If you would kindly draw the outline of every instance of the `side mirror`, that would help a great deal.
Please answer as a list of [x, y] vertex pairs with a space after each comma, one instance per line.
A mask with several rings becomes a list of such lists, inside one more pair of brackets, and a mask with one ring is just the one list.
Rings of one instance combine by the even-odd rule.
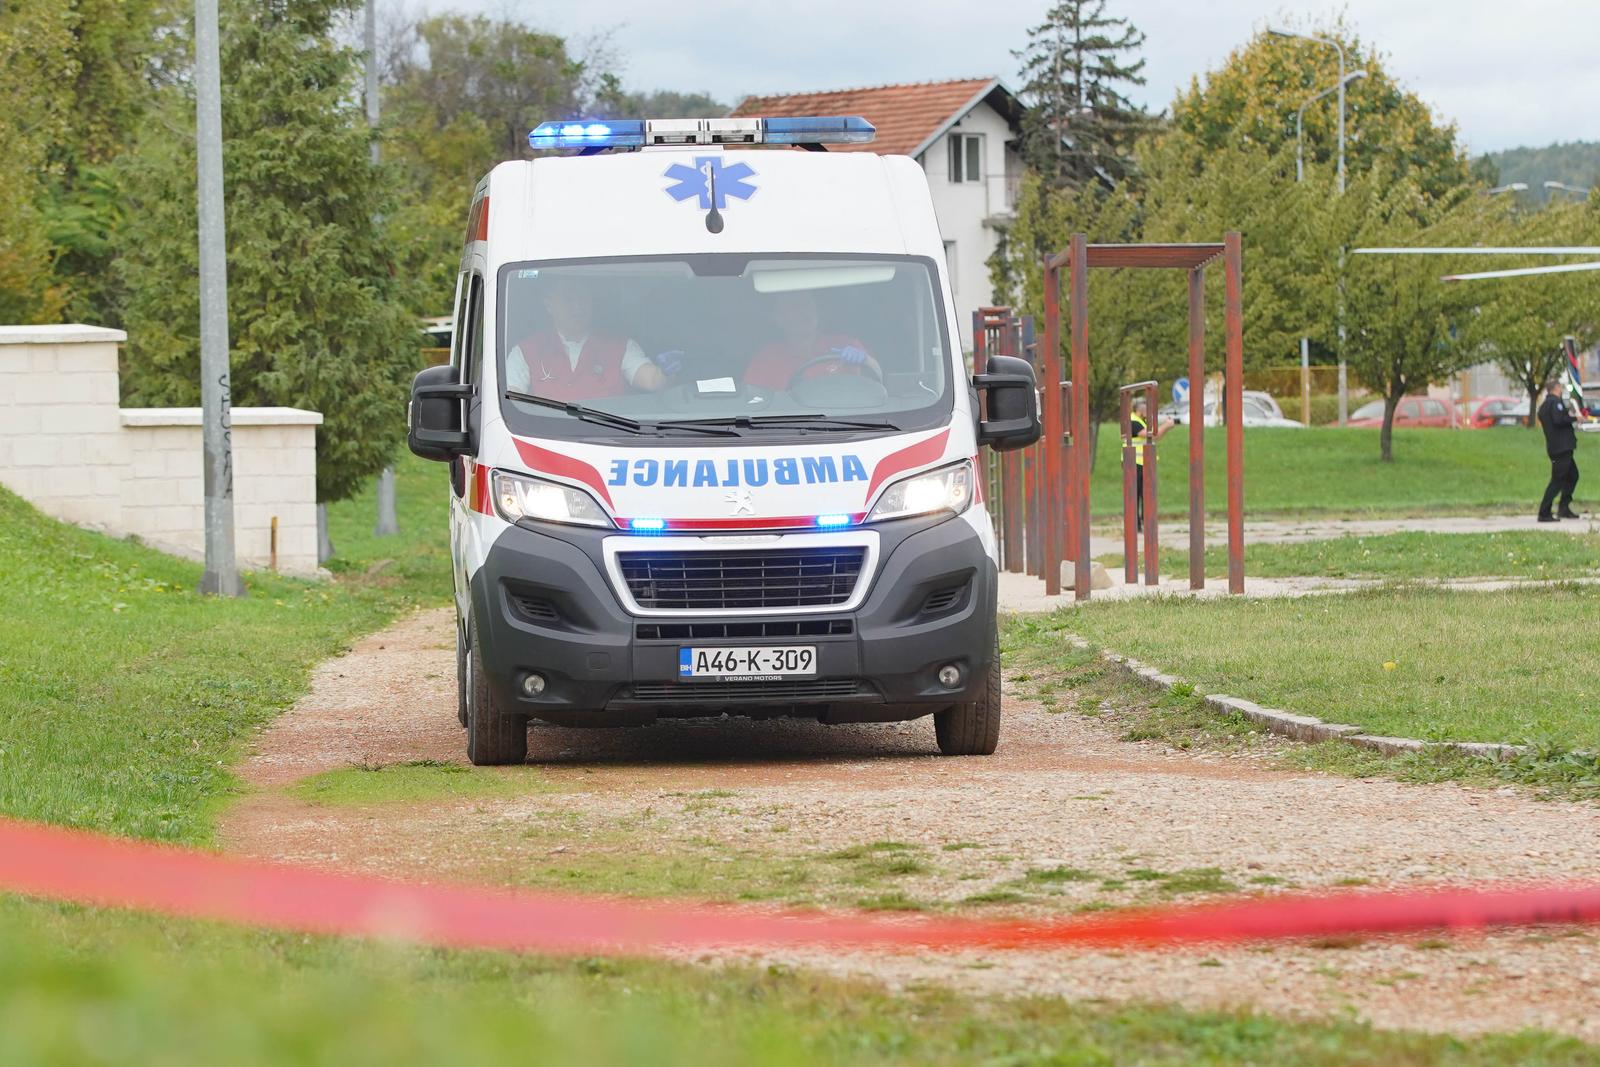
[[1026, 360], [1008, 356], [994, 356], [989, 358], [986, 373], [974, 375], [973, 384], [978, 391], [985, 394], [985, 418], [979, 423], [978, 432], [979, 443], [988, 445], [998, 451], [1008, 451], [1023, 448], [1036, 442], [1042, 436], [1036, 380], [1032, 367]]
[[408, 411], [407, 443], [412, 452], [422, 458], [446, 462], [471, 450], [469, 436], [462, 426], [462, 401], [472, 396], [472, 387], [455, 382], [456, 369], [447, 364], [427, 368], [415, 375]]

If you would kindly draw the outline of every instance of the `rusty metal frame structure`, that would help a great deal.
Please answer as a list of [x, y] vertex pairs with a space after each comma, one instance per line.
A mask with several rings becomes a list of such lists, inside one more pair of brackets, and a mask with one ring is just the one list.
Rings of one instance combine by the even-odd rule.
[[[1189, 477], [1190, 587], [1204, 587], [1204, 394], [1205, 366], [1204, 269], [1220, 257], [1225, 271], [1225, 353], [1222, 407], [1226, 426], [1229, 592], [1244, 592], [1243, 526], [1242, 319], [1242, 249], [1240, 233], [1229, 231], [1221, 243], [1181, 244], [1089, 244], [1085, 234], [1072, 234], [1067, 248], [1043, 260], [1044, 331], [1041, 365], [1044, 394], [1043, 419], [1046, 447], [1042, 449], [1045, 485], [1066, 491], [1046, 493], [1041, 567], [1049, 596], [1061, 592], [1061, 561], [1070, 558], [1074, 564], [1074, 600], [1086, 600], [1090, 594], [1090, 480], [1092, 459], [1089, 428], [1088, 271], [1094, 267], [1180, 269], [1187, 272], [1189, 378], [1191, 383]], [[1064, 376], [1061, 357], [1061, 285], [1063, 268], [1069, 280], [1070, 374]], [[1067, 410], [1050, 395], [1058, 389]]]

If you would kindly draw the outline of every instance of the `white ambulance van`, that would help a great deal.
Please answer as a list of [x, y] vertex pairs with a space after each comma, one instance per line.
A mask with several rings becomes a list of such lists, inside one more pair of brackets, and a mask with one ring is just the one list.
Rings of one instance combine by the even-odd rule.
[[984, 755], [996, 748], [1001, 710], [996, 620], [996, 543], [978, 481], [979, 447], [1020, 448], [1039, 437], [1037, 388], [1027, 362], [997, 356], [974, 377], [966, 369], [938, 226], [922, 169], [909, 157], [826, 151], [827, 143], [870, 141], [873, 128], [859, 117], [549, 122], [529, 134], [534, 148], [578, 151], [497, 165], [474, 192], [460, 268], [450, 363], [418, 374], [408, 414], [411, 450], [450, 465], [450, 534], [458, 624], [459, 711], [474, 764], [525, 761], [530, 718], [570, 726], [628, 726], [676, 716], [806, 716], [827, 723], [899, 721], [933, 714], [941, 752]]

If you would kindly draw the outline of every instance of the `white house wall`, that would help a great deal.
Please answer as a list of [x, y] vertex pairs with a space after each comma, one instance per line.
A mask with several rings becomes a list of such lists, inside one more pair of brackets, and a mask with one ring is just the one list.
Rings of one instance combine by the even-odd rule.
[[[978, 307], [994, 303], [987, 261], [997, 245], [997, 231], [985, 221], [1000, 214], [1009, 217], [1012, 209], [1006, 178], [1006, 144], [1016, 136], [1006, 119], [987, 104], [979, 104], [925, 151], [922, 159], [943, 240], [956, 242], [950, 267], [962, 347], [971, 350], [971, 312]], [[983, 135], [983, 181], [950, 183], [948, 151], [951, 133]]]

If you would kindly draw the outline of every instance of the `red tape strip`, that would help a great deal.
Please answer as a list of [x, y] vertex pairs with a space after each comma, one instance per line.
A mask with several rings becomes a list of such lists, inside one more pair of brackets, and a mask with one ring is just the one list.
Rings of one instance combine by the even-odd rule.
[[81, 903], [319, 934], [394, 938], [441, 946], [573, 954], [655, 954], [671, 950], [818, 945], [949, 949], [1152, 946], [1600, 921], [1600, 886], [1513, 887], [1296, 895], [1117, 913], [1069, 920], [996, 922], [905, 916], [765, 912], [747, 908], [521, 892], [463, 885], [417, 884], [262, 862], [0, 818], [0, 891]]

